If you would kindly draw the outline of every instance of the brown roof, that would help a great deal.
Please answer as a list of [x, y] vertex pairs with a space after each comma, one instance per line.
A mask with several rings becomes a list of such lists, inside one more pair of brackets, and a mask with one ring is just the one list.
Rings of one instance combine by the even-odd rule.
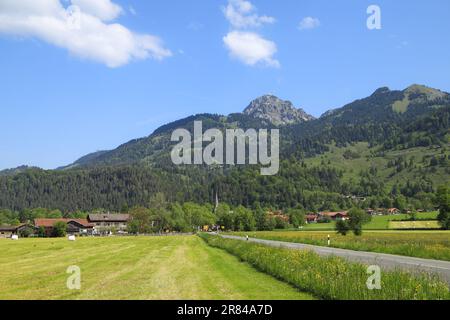
[[60, 222], [64, 222], [68, 224], [68, 223], [73, 222], [77, 223], [87, 228], [93, 228], [94, 226], [93, 224], [89, 223], [87, 219], [65, 219], [61, 218], [59, 219], [36, 219], [35, 218], [34, 223], [36, 227], [53, 227], [55, 223]]
[[0, 226], [0, 232], [14, 232], [18, 227], [19, 226]]
[[15, 232], [19, 229], [25, 226], [27, 226], [27, 224], [18, 224], [20, 225], [12, 226], [0, 226], [0, 232]]
[[278, 218], [286, 222], [289, 222], [289, 216], [285, 215], [282, 211], [277, 211], [273, 212], [268, 212], [268, 215], [272, 218]]
[[89, 214], [87, 219], [91, 222], [128, 222], [130, 218], [130, 214]]
[[348, 212], [321, 212], [321, 215], [323, 215], [331, 217], [335, 217], [339, 215], [346, 216], [348, 215]]

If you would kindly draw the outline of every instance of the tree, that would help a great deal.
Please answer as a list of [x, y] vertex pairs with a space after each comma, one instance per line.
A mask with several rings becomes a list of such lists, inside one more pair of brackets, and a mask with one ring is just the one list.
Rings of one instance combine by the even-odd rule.
[[350, 227], [347, 221], [343, 220], [340, 220], [336, 222], [336, 226], [335, 226], [337, 233], [342, 234], [340, 235], [346, 236], [350, 230]]
[[439, 207], [439, 212], [438, 219], [440, 224], [444, 229], [449, 230], [450, 228], [450, 190], [449, 186], [440, 186], [436, 194], [436, 202]]
[[137, 235], [139, 232], [139, 227], [140, 229], [139, 222], [136, 220], [132, 220], [128, 223], [127, 227], [127, 231], [130, 235], [131, 234]]
[[220, 203], [216, 211], [217, 221], [217, 223], [221, 226], [219, 227], [224, 227], [225, 230], [232, 230], [234, 225], [234, 213], [231, 209], [229, 205], [224, 203]]
[[301, 226], [305, 225], [306, 219], [305, 213], [303, 210], [299, 209], [292, 209], [287, 212], [287, 213], [289, 217], [290, 223], [293, 227], [298, 228]]
[[280, 217], [276, 217], [275, 220], [275, 228], [278, 229], [286, 229], [288, 226], [287, 222]]
[[237, 231], [251, 231], [255, 230], [256, 224], [255, 218], [254, 217], [252, 211], [242, 206], [240, 206], [235, 209], [234, 226], [234, 230]]
[[62, 221], [58, 221], [60, 222], [56, 222], [53, 226], [52, 235], [52, 237], [65, 237], [67, 233], [67, 224], [64, 222]]
[[38, 237], [43, 238], [47, 237], [46, 231], [44, 227], [42, 226], [41, 225], [38, 229], [38, 233], [37, 231]]
[[362, 235], [362, 229], [363, 225], [371, 221], [371, 216], [364, 211], [364, 210], [354, 207], [348, 213], [349, 220], [348, 221], [348, 225], [355, 235], [359, 236]]
[[128, 231], [134, 234], [143, 233], [149, 233], [152, 226], [152, 218], [150, 210], [147, 209], [143, 207], [136, 207], [132, 209], [131, 208], [130, 213], [131, 219], [128, 225]]
[[170, 205], [171, 217], [173, 225], [173, 230], [177, 232], [187, 232], [192, 231], [192, 226], [190, 226], [186, 219], [186, 216], [181, 205], [177, 203]]
[[394, 207], [395, 207], [400, 210], [400, 212], [404, 213], [406, 211], [407, 207], [407, 202], [405, 197], [401, 195], [399, 196], [397, 196], [394, 201]]
[[215, 224], [217, 219], [215, 215], [206, 207], [192, 202], [188, 202], [183, 205], [183, 209], [188, 218], [190, 223], [192, 227], [196, 227], [211, 226]]

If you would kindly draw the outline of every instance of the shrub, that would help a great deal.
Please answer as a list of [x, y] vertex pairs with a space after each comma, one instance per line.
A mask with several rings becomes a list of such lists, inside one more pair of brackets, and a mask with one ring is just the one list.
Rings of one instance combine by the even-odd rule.
[[353, 231], [355, 235], [362, 235], [362, 229], [363, 225], [369, 223], [371, 220], [371, 216], [364, 211], [364, 210], [357, 208], [352, 208], [349, 212], [348, 214], [349, 218], [348, 224], [349, 228]]
[[436, 196], [436, 201], [439, 207], [439, 212], [438, 219], [440, 224], [443, 228], [447, 230], [450, 229], [450, 188], [446, 186], [441, 186], [438, 190]]
[[341, 220], [340, 220], [336, 222], [336, 229], [337, 233], [342, 234], [340, 235], [346, 236], [350, 230], [350, 228], [347, 221]]
[[61, 222], [56, 222], [53, 226], [52, 236], [55, 237], [65, 237], [67, 233], [67, 225], [65, 222], [59, 221]]
[[40, 226], [38, 229], [37, 235], [39, 236], [37, 237], [43, 238], [47, 237], [46, 231], [44, 227]]

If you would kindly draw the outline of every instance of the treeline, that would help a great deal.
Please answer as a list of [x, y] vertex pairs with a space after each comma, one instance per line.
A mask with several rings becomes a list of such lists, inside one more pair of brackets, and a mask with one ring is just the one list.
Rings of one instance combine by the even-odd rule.
[[120, 211], [125, 207], [147, 206], [153, 195], [163, 193], [171, 203], [181, 203], [192, 202], [202, 204], [214, 204], [217, 195], [220, 201], [236, 207], [241, 206], [255, 208], [259, 206], [277, 209], [302, 208], [307, 211], [344, 210], [360, 204], [349, 195], [354, 195], [367, 198], [367, 206], [374, 208], [388, 208], [395, 205], [396, 199], [401, 197], [405, 198], [406, 206], [417, 209], [432, 209], [431, 199], [434, 191], [433, 183], [427, 179], [426, 175], [419, 181], [396, 185], [390, 190], [386, 190], [384, 182], [374, 168], [360, 173], [359, 178], [344, 182], [342, 178], [343, 172], [329, 166], [309, 167], [303, 162], [292, 158], [282, 162], [279, 176], [261, 176], [258, 167], [248, 166], [232, 168], [168, 167], [164, 169], [141, 166], [108, 167], [85, 170], [47, 171], [33, 169], [13, 176], [0, 176], [0, 208], [21, 212], [30, 208], [52, 208], [60, 210], [64, 214], [80, 211], [86, 212], [101, 208], [110, 211]]
[[160, 233], [169, 232], [189, 232], [202, 230], [206, 226], [210, 229], [220, 230], [235, 231], [271, 230], [292, 227], [297, 228], [305, 223], [305, 211], [300, 209], [292, 209], [287, 212], [287, 215], [282, 217], [271, 215], [272, 209], [258, 206], [252, 210], [241, 205], [234, 207], [224, 203], [220, 204], [214, 208], [210, 205], [202, 205], [190, 202], [182, 204], [176, 203], [170, 203], [162, 193], [158, 193], [152, 197], [147, 207], [134, 207], [127, 211], [131, 217], [128, 227], [128, 232], [132, 234]]
[[263, 206], [278, 208], [290, 208], [300, 205], [305, 208], [314, 209], [324, 202], [332, 201], [344, 206], [350, 205], [339, 194], [341, 189], [340, 172], [331, 168], [308, 168], [300, 163], [287, 161], [282, 163], [280, 175], [272, 177], [261, 176], [257, 167], [248, 167], [207, 169], [192, 166], [166, 169], [161, 169], [142, 166], [109, 167], [84, 170], [54, 171], [31, 170], [12, 176], [0, 177], [0, 207], [18, 211], [29, 208], [56, 208], [63, 212], [88, 211], [98, 208], [104, 208], [111, 211], [118, 211], [124, 206], [130, 207], [147, 205], [151, 197], [158, 192], [164, 193], [171, 202], [185, 203], [190, 201], [201, 204], [214, 203], [217, 193], [220, 200], [235, 206], [241, 205], [249, 207], [259, 203]]

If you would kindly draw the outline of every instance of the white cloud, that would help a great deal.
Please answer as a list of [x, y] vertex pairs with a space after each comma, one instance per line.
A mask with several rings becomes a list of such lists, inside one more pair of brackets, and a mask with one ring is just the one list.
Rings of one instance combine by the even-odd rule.
[[95, 16], [104, 21], [109, 21], [113, 20], [119, 16], [123, 11], [123, 10], [120, 6], [116, 4], [111, 2], [111, 0], [71, 0], [72, 4], [77, 6], [85, 13]]
[[70, 0], [73, 5], [78, 4], [79, 10], [73, 11], [74, 7], [65, 8], [59, 0], [0, 0], [0, 33], [19, 36], [38, 38], [51, 44], [66, 49], [73, 55], [105, 64], [112, 68], [122, 66], [134, 60], [151, 58], [160, 60], [172, 55], [171, 51], [165, 48], [159, 38], [152, 35], [134, 33], [119, 23], [104, 23], [117, 17], [122, 12], [122, 8], [108, 0]]
[[275, 43], [265, 39], [256, 33], [250, 32], [232, 31], [225, 36], [223, 40], [230, 53], [231, 56], [250, 66], [263, 65], [273, 67], [280, 67], [280, 62], [273, 58], [273, 57], [277, 51], [277, 47]]
[[321, 24], [320, 20], [318, 18], [310, 17], [306, 17], [304, 18], [303, 18], [299, 25], [299, 29], [302, 30], [313, 29], [319, 27]]
[[275, 18], [268, 16], [260, 16], [256, 14], [256, 8], [251, 2], [244, 0], [228, 0], [228, 4], [223, 10], [225, 16], [230, 23], [234, 28], [239, 28], [258, 27], [267, 24], [271, 24], [275, 22]]

